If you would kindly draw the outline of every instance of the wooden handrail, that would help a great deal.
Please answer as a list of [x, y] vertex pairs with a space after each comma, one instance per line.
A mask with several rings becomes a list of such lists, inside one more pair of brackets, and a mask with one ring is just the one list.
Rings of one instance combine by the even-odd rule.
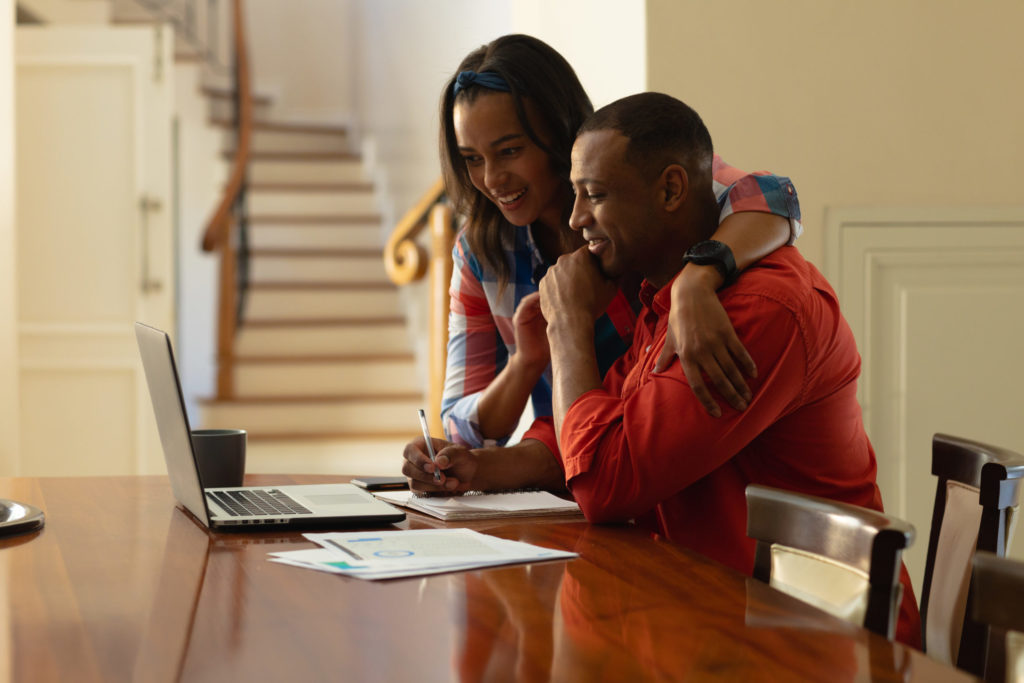
[[444, 195], [444, 181], [439, 178], [431, 187], [403, 217], [396, 226], [389, 238], [384, 251], [384, 262], [387, 273], [392, 282], [397, 285], [405, 285], [423, 278], [428, 269], [428, 256], [425, 249], [415, 242], [415, 238], [427, 224], [428, 217], [433, 207], [440, 202]]
[[449, 205], [441, 203], [433, 205], [429, 217], [431, 240], [430, 273], [429, 285], [430, 289], [428, 361], [429, 373], [428, 405], [430, 412], [431, 434], [440, 435], [444, 433], [440, 416], [445, 377], [448, 336], [448, 319], [450, 304], [449, 288], [453, 271], [452, 250], [455, 237], [453, 211]]
[[236, 153], [228, 183], [223, 197], [208, 223], [202, 241], [202, 249], [207, 252], [213, 251], [229, 238], [232, 208], [242, 188], [249, 160], [252, 123], [252, 104], [249, 67], [242, 8], [242, 0], [233, 0], [234, 42], [236, 57], [236, 91], [239, 103]]
[[[429, 272], [429, 306], [428, 369], [429, 381], [427, 401], [431, 433], [439, 436], [443, 433], [440, 415], [445, 375], [448, 334], [449, 288], [453, 267], [451, 254], [455, 236], [454, 211], [444, 200], [444, 183], [439, 178], [398, 223], [388, 240], [384, 253], [385, 266], [391, 281], [397, 285], [405, 285], [421, 279]], [[414, 239], [429, 224], [430, 230], [430, 254]]]
[[220, 251], [220, 271], [217, 346], [217, 398], [222, 400], [234, 397], [234, 339], [236, 331], [239, 294], [237, 281], [238, 257], [231, 231], [236, 219], [234, 211], [245, 188], [250, 151], [252, 124], [252, 104], [249, 65], [242, 6], [242, 0], [233, 0], [235, 67], [235, 85], [237, 108], [237, 121], [236, 152], [228, 182], [223, 196], [207, 225], [202, 242], [202, 249], [207, 252]]

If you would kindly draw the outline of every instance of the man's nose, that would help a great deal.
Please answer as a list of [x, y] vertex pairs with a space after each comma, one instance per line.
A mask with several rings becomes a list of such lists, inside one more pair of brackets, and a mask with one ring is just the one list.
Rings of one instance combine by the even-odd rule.
[[592, 217], [585, 205], [584, 205], [582, 196], [578, 193], [574, 199], [572, 214], [569, 219], [569, 224], [570, 228], [577, 231], [581, 230], [592, 222]]

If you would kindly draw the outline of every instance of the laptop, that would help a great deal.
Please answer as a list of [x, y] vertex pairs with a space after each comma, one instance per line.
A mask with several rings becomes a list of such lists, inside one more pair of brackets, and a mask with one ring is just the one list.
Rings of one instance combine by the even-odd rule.
[[136, 322], [135, 331], [172, 489], [177, 500], [198, 520], [209, 528], [221, 530], [252, 530], [295, 527], [373, 525], [403, 521], [405, 513], [377, 499], [359, 487], [348, 484], [297, 485], [221, 488], [206, 488], [202, 484], [191, 439], [191, 433], [170, 339], [164, 331]]

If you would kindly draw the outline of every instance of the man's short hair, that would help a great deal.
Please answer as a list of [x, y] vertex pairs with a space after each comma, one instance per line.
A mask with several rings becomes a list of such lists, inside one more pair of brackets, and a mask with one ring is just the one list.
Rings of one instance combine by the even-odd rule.
[[639, 170], [645, 179], [653, 180], [670, 164], [681, 164], [696, 184], [711, 183], [713, 151], [711, 136], [700, 117], [691, 107], [671, 96], [662, 93], [646, 92], [622, 98], [603, 107], [587, 118], [577, 134], [602, 130], [616, 130], [628, 139], [626, 160]]

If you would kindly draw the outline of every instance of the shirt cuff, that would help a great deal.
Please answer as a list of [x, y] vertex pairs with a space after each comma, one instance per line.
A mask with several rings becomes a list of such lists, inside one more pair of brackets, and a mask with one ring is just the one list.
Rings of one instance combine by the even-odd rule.
[[604, 389], [593, 389], [579, 396], [569, 408], [562, 423], [561, 456], [567, 483], [573, 478], [587, 472], [592, 468], [593, 460], [613, 425], [622, 421], [623, 411], [623, 401], [618, 396], [613, 396]]
[[719, 223], [733, 213], [748, 211], [770, 213], [787, 218], [798, 226], [801, 218], [798, 196], [794, 185], [789, 178], [775, 175], [757, 175], [751, 174], [743, 177], [730, 187], [727, 194], [727, 202], [720, 215]]

